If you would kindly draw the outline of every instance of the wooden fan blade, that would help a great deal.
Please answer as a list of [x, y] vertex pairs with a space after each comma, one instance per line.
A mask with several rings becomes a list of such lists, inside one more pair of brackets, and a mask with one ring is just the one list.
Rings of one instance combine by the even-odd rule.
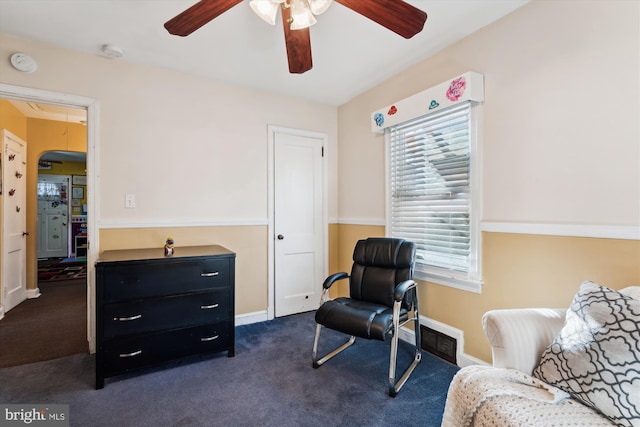
[[334, 0], [338, 3], [370, 19], [405, 38], [409, 39], [421, 31], [427, 18], [427, 14], [423, 11], [401, 0]]
[[291, 9], [288, 7], [281, 7], [281, 11], [288, 61], [290, 73], [302, 74], [312, 68], [312, 60], [310, 36], [310, 32], [309, 28], [295, 30], [291, 30], [289, 21], [291, 14]]
[[170, 34], [181, 36], [186, 36], [192, 33], [215, 18], [228, 10], [232, 7], [242, 2], [242, 0], [202, 0], [165, 23], [164, 26]]

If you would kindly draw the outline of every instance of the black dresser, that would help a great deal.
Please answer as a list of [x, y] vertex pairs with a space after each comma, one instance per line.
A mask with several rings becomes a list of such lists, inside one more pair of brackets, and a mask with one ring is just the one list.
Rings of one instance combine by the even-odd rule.
[[201, 354], [227, 351], [229, 357], [234, 357], [234, 300], [235, 254], [220, 246], [199, 246], [195, 247], [176, 247], [173, 257], [165, 257], [163, 248], [107, 251], [103, 252], [96, 264], [96, 388], [104, 388], [105, 378]]

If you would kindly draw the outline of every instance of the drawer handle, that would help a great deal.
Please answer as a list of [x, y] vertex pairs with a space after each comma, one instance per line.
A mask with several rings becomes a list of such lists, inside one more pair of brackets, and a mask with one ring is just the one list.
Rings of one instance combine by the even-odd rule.
[[219, 335], [214, 335], [216, 336], [208, 337], [204, 337], [200, 339], [203, 343], [204, 342], [212, 341], [219, 338]]
[[216, 308], [220, 305], [216, 303], [217, 304], [207, 305], [203, 305], [202, 304], [201, 309], [205, 310], [203, 309], [211, 309]]
[[201, 273], [201, 277], [211, 277], [218, 276], [219, 274], [219, 272], [211, 272], [209, 273]]
[[120, 354], [119, 357], [122, 358], [134, 357], [139, 355], [142, 354], [142, 350], [138, 350], [131, 353]]
[[137, 314], [139, 315], [136, 315], [128, 317], [114, 317], [113, 321], [114, 320], [119, 321], [130, 321], [139, 319], [143, 316], [141, 314]]

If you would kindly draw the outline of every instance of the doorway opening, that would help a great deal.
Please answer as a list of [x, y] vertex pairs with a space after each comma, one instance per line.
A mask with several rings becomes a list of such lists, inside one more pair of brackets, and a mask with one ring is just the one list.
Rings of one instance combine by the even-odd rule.
[[[7, 312], [0, 322], [0, 337], [6, 350], [0, 358], [0, 367], [21, 365], [90, 351], [90, 298], [87, 262], [89, 245], [88, 214], [87, 158], [88, 140], [86, 107], [49, 104], [42, 99], [22, 100], [3, 98], [24, 115], [29, 135], [27, 146], [29, 162], [38, 166], [28, 169], [30, 182], [38, 181], [38, 185], [30, 185], [27, 196], [37, 204], [27, 203], [28, 231], [27, 265], [33, 266], [35, 276], [29, 283], [35, 282], [37, 298], [29, 299]], [[82, 143], [70, 141], [71, 136], [82, 139]], [[63, 151], [68, 148], [80, 151]], [[35, 134], [45, 138], [31, 137]]]

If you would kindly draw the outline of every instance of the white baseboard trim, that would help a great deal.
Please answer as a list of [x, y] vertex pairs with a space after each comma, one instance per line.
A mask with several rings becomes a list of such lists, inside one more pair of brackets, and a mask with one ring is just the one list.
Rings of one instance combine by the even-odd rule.
[[1, 303], [0, 306], [0, 320], [2, 320], [3, 319], [5, 314], [4, 307]]
[[459, 361], [458, 366], [462, 367], [474, 365], [491, 366], [491, 364], [487, 363], [487, 362], [480, 359], [467, 354], [463, 354], [463, 355]]
[[27, 289], [27, 299], [32, 299], [40, 297], [41, 295], [39, 288], [34, 288], [36, 289]]
[[235, 324], [236, 326], [249, 324], [256, 323], [268, 320], [268, 315], [266, 310], [262, 310], [264, 311], [260, 311], [249, 313], [241, 314], [235, 316]]
[[[456, 356], [457, 366], [462, 367], [473, 365], [489, 365], [488, 363], [470, 355], [464, 353], [464, 331], [430, 318], [420, 315], [420, 324], [451, 337], [455, 339], [457, 343]], [[413, 344], [415, 341], [415, 334], [413, 330], [403, 327], [399, 333], [399, 338], [409, 343]]]

